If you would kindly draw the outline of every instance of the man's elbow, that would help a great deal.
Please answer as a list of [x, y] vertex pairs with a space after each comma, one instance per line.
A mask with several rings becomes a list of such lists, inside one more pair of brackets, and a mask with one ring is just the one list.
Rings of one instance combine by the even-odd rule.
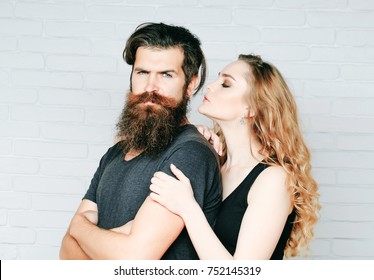
[[59, 254], [59, 258], [62, 260], [88, 260], [90, 259], [87, 254], [83, 251], [75, 239], [67, 233], [63, 238]]
[[69, 238], [68, 235], [69, 234], [66, 234], [63, 239], [61, 245], [59, 253], [59, 256], [60, 260], [68, 260], [70, 259], [68, 254], [67, 245], [66, 246], [67, 240], [65, 239]]
[[67, 254], [65, 250], [61, 247], [59, 254], [59, 259], [62, 260], [68, 260], [70, 259]]
[[59, 256], [60, 260], [68, 260], [70, 259], [67, 251], [64, 245], [62, 243], [61, 246]]

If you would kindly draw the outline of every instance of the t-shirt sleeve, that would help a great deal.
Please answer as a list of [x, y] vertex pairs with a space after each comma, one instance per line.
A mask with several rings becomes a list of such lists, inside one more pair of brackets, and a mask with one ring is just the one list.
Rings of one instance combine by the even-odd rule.
[[193, 189], [195, 198], [199, 205], [203, 208], [204, 212], [209, 212], [211, 207], [215, 209], [221, 200], [221, 190], [220, 171], [218, 159], [211, 149], [210, 149], [205, 145], [196, 141], [189, 141], [179, 146], [163, 163], [160, 169], [166, 173], [173, 176], [173, 175], [170, 169], [170, 164], [173, 164], [184, 173], [185, 176], [189, 178]]
[[94, 174], [93, 178], [91, 180], [90, 185], [86, 193], [83, 198], [83, 199], [87, 199], [93, 202], [97, 203], [96, 198], [96, 194], [99, 183], [105, 167], [110, 161], [120, 150], [118, 144], [117, 144], [112, 147], [108, 149], [108, 150], [102, 157], [99, 163], [99, 165]]
[[100, 179], [102, 172], [101, 173], [103, 157], [102, 158], [98, 167], [94, 174], [93, 179], [92, 177], [90, 185], [86, 193], [83, 198], [83, 199], [87, 199], [93, 202], [97, 203], [96, 198], [96, 193], [97, 189]]

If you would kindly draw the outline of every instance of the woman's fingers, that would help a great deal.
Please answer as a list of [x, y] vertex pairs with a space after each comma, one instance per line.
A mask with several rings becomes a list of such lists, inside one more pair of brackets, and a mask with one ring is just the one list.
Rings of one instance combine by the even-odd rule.
[[154, 192], [151, 192], [150, 195], [149, 195], [152, 200], [156, 202], [161, 204], [162, 205], [163, 205], [162, 200], [163, 202], [162, 198], [163, 197]]
[[209, 141], [210, 137], [211, 139], [211, 134], [210, 129], [206, 126], [202, 125], [198, 125], [196, 126], [197, 128], [201, 135], [202, 134], [205, 139]]
[[209, 142], [213, 147], [217, 154], [221, 156], [222, 155], [222, 151], [223, 149], [221, 140], [219, 137], [213, 130], [206, 126], [202, 125], [198, 125], [196, 126], [198, 130], [201, 133], [205, 139], [209, 141]]
[[189, 178], [184, 175], [184, 173], [173, 164], [172, 165], [171, 163], [170, 168], [173, 173], [181, 182], [185, 182], [188, 183], [190, 182]]
[[155, 184], [152, 183], [150, 186], [150, 190], [155, 193], [159, 194], [161, 190], [161, 187], [159, 185]]
[[213, 147], [218, 154], [221, 155], [222, 155], [222, 143], [218, 135], [213, 133], [211, 135], [210, 142], [213, 146]]

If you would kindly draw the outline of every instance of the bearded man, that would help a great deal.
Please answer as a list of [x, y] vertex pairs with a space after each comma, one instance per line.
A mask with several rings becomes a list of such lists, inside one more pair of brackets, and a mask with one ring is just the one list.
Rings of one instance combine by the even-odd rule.
[[184, 27], [168, 25], [161, 23], [149, 23], [139, 26], [127, 41], [124, 53], [124, 59], [132, 68], [129, 91], [126, 104], [117, 125], [119, 142], [109, 149], [103, 157], [79, 208], [73, 218], [61, 246], [60, 259], [197, 259], [197, 255], [185, 229], [183, 220], [156, 202], [149, 198], [149, 188], [154, 172], [163, 171], [171, 175], [170, 165], [174, 164], [190, 178], [196, 200], [203, 210], [210, 224], [213, 225], [221, 199], [221, 186], [218, 157], [211, 146], [192, 124], [188, 124], [187, 111], [189, 98], [202, 88], [206, 74], [205, 60], [199, 39]]

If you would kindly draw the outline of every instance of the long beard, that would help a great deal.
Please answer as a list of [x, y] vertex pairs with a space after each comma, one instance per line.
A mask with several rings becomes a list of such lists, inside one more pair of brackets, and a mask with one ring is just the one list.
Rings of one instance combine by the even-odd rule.
[[[188, 97], [185, 91], [182, 100], [179, 104], [174, 99], [165, 97], [155, 93], [149, 93], [135, 94], [129, 91], [128, 95], [126, 105], [122, 112], [116, 127], [118, 131], [117, 136], [122, 140], [120, 143], [125, 154], [131, 150], [136, 151], [141, 151], [145, 154], [150, 155], [154, 155], [159, 153], [165, 149], [171, 142], [176, 135], [179, 127], [184, 123], [187, 112]], [[154, 104], [144, 104], [151, 101]]]

